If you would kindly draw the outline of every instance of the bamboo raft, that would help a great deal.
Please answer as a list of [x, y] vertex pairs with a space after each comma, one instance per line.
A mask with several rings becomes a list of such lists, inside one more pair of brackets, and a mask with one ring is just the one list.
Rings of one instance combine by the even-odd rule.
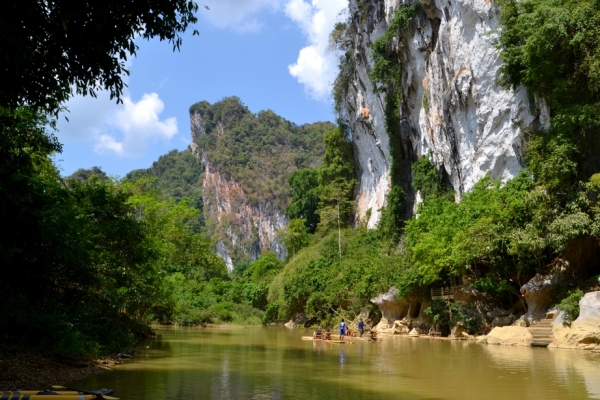
[[[382, 339], [377, 337], [373, 338], [372, 338], [368, 336], [363, 337], [355, 336], [345, 336], [346, 339], [350, 341], [382, 341]], [[332, 337], [339, 337], [339, 335], [332, 335]]]
[[302, 340], [310, 340], [322, 342], [326, 343], [339, 344], [352, 344], [352, 342], [350, 341], [330, 340], [326, 340], [322, 339], [314, 338], [311, 336], [302, 336]]

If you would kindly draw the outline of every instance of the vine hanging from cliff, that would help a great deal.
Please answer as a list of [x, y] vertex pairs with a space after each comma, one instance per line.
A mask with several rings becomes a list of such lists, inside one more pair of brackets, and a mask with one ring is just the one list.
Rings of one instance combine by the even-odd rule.
[[402, 66], [400, 49], [403, 47], [402, 38], [403, 33], [409, 29], [410, 25], [418, 11], [418, 5], [404, 5], [397, 9], [391, 22], [385, 33], [370, 46], [373, 51], [373, 69], [369, 72], [376, 92], [385, 93], [385, 118], [386, 130], [388, 134], [391, 158], [391, 168], [390, 175], [392, 187], [387, 197], [386, 207], [383, 211], [380, 226], [388, 234], [394, 237], [398, 236], [403, 223], [403, 204], [406, 196], [401, 187], [401, 173], [400, 169], [402, 154], [400, 143], [400, 123], [399, 110], [402, 99]]
[[342, 104], [346, 97], [353, 78], [356, 64], [353, 52], [353, 46], [356, 34], [357, 34], [355, 24], [340, 23], [336, 23], [334, 29], [330, 35], [329, 40], [329, 49], [341, 52], [338, 64], [338, 74], [333, 83], [332, 92], [334, 103], [334, 110], [339, 115], [342, 109]]

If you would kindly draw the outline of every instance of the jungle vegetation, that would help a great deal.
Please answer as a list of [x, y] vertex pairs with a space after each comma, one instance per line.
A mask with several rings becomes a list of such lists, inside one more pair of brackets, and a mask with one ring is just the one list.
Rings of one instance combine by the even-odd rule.
[[135, 181], [144, 177], [151, 177], [155, 178], [155, 187], [162, 195], [166, 199], [172, 199], [179, 203], [183, 198], [187, 198], [191, 206], [202, 212], [203, 208], [202, 197], [202, 187], [203, 169], [201, 164], [192, 153], [191, 148], [181, 151], [173, 150], [162, 156], [147, 169], [141, 169], [132, 171], [126, 175], [127, 179]]
[[[199, 211], [183, 200], [178, 203], [163, 199], [147, 184], [120, 182], [110, 179], [98, 169], [77, 172], [69, 179], [62, 178], [50, 158], [63, 150], [53, 131], [58, 113], [64, 110], [65, 102], [75, 94], [95, 96], [97, 90], [105, 89], [119, 102], [123, 92], [126, 59], [136, 54], [135, 38], [168, 40], [177, 50], [182, 42], [181, 36], [196, 20], [197, 3], [187, 0], [147, 2], [52, 1], [46, 2], [33, 0], [8, 4], [0, 17], [0, 45], [3, 49], [2, 78], [0, 85], [0, 153], [3, 159], [0, 169], [0, 218], [2, 229], [0, 237], [0, 283], [14, 292], [0, 301], [1, 324], [0, 349], [4, 352], [25, 348], [70, 357], [87, 357], [122, 351], [133, 344], [137, 337], [150, 334], [147, 323], [173, 311], [171, 294], [163, 289], [166, 275], [182, 273], [207, 279], [222, 272], [223, 264], [208, 249], [208, 241], [195, 231]], [[166, 229], [157, 232], [158, 220]]]

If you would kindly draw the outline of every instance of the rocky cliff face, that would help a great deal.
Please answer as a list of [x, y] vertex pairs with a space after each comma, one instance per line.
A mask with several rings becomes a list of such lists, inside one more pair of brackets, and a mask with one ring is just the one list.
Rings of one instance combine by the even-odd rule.
[[203, 210], [207, 232], [216, 241], [218, 254], [225, 260], [230, 270], [239, 262], [253, 261], [266, 251], [274, 251], [280, 259], [286, 258], [286, 250], [278, 233], [289, 224], [284, 213], [291, 200], [292, 193], [287, 181], [295, 171], [306, 168], [314, 169], [322, 163], [325, 147], [323, 139], [325, 133], [331, 130], [336, 126], [328, 122], [317, 122], [310, 124], [297, 125], [277, 115], [271, 110], [251, 112], [238, 97], [229, 97], [212, 104], [205, 101], [198, 102], [190, 107], [190, 124], [193, 154], [201, 161], [203, 169]]
[[[242, 260], [255, 260], [265, 251], [274, 251], [280, 259], [285, 259], [287, 252], [276, 232], [288, 226], [284, 211], [275, 207], [272, 201], [265, 201], [257, 203], [251, 202], [241, 185], [233, 179], [224, 176], [210, 163], [208, 151], [198, 148], [197, 142], [200, 136], [205, 134], [202, 115], [198, 113], [191, 113], [190, 124], [192, 139], [192, 151], [201, 161], [204, 169], [203, 192], [204, 213], [208, 230], [213, 233], [213, 237], [216, 241], [216, 250], [218, 255], [225, 260], [229, 272], [233, 269], [235, 262]], [[223, 134], [223, 124], [218, 124], [217, 129], [217, 135]]]
[[[544, 102], [530, 97], [523, 88], [516, 91], [502, 89], [496, 82], [501, 62], [493, 41], [497, 38], [498, 10], [494, 3], [484, 0], [421, 0], [419, 14], [403, 38], [397, 38], [399, 53], [403, 63], [403, 100], [399, 109], [402, 153], [402, 185], [407, 197], [406, 209], [408, 214], [413, 210], [415, 199], [419, 197], [412, 189], [411, 165], [419, 156], [431, 153], [433, 162], [446, 180], [454, 189], [458, 198], [489, 172], [493, 179], [508, 180], [523, 167], [523, 135], [526, 128], [548, 124], [548, 112]], [[357, 218], [362, 219], [372, 210], [367, 226], [373, 227], [377, 222], [389, 188], [389, 173], [391, 162], [388, 136], [386, 132], [383, 95], [374, 91], [369, 75], [372, 65], [370, 45], [384, 33], [396, 9], [404, 4], [399, 0], [375, 0], [368, 2], [349, 0], [349, 26], [356, 30], [354, 46], [354, 73], [342, 108], [346, 115], [353, 135], [360, 172], [357, 202]]]

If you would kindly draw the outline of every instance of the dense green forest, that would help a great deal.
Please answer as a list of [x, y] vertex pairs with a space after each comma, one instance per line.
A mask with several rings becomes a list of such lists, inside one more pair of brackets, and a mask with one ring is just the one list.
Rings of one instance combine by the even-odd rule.
[[203, 282], [226, 275], [225, 267], [212, 251], [212, 244], [198, 233], [200, 211], [184, 198], [176, 201], [163, 195], [151, 178], [117, 181], [111, 179], [98, 168], [77, 171], [71, 178], [62, 178], [50, 158], [63, 149], [54, 134], [57, 117], [74, 94], [96, 96], [97, 91], [106, 90], [115, 101], [122, 101], [127, 59], [137, 54], [137, 38], [166, 40], [177, 50], [182, 44], [182, 34], [196, 21], [197, 4], [186, 0], [128, 3], [104, 2], [100, 8], [83, 2], [81, 8], [60, 0], [42, 5], [37, 2], [11, 3], [1, 15], [0, 43], [6, 58], [1, 66], [4, 78], [0, 86], [0, 151], [3, 161], [0, 167], [0, 218], [2, 229], [0, 237], [0, 283], [12, 291], [0, 301], [1, 324], [0, 352], [31, 350], [71, 357], [86, 357], [123, 351], [133, 345], [137, 337], [151, 335], [147, 322], [176, 320], [178, 302], [169, 285], [177, 274], [195, 282]]
[[178, 202], [186, 197], [191, 205], [201, 212], [203, 208], [202, 199], [202, 187], [203, 169], [201, 164], [192, 153], [190, 148], [182, 151], [173, 150], [162, 156], [148, 169], [141, 169], [132, 171], [126, 175], [127, 179], [135, 181], [143, 177], [155, 177], [155, 187], [162, 195], [166, 199], [172, 199]]
[[[149, 335], [148, 322], [174, 323], [189, 325], [208, 323], [261, 323], [266, 302], [267, 290], [266, 283], [281, 267], [281, 262], [270, 252], [254, 263], [229, 275], [222, 260], [215, 255], [213, 243], [202, 233], [201, 211], [187, 197], [177, 198], [185, 181], [171, 181], [172, 192], [165, 189], [166, 183], [150, 173], [154, 170], [168, 173], [195, 165], [187, 152], [171, 152], [147, 171], [137, 171], [132, 177], [121, 180], [108, 179], [101, 169], [79, 170], [70, 177], [62, 178], [48, 156], [60, 149], [43, 116], [24, 109], [9, 115], [2, 115], [4, 128], [2, 138], [16, 137], [27, 141], [26, 151], [16, 151], [12, 146], [3, 146], [5, 159], [10, 161], [1, 168], [4, 193], [12, 194], [2, 199], [3, 220], [14, 226], [12, 234], [4, 237], [2, 244], [2, 283], [15, 288], [15, 293], [0, 304], [6, 328], [2, 336], [3, 344], [17, 348], [24, 346], [72, 357], [92, 356], [123, 351], [135, 343], [136, 338]], [[156, 168], [169, 159], [173, 160], [164, 169]]]

